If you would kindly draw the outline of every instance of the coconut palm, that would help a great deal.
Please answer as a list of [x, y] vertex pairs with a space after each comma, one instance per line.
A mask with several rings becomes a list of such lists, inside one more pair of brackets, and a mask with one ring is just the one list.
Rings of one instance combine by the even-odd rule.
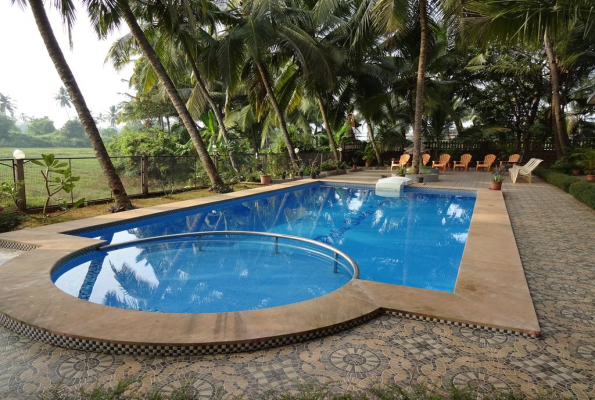
[[64, 108], [67, 113], [68, 120], [70, 120], [70, 117], [67, 109], [71, 107], [71, 102], [70, 97], [67, 90], [63, 87], [60, 87], [59, 91], [54, 98], [59, 106], [62, 108]]
[[115, 104], [109, 107], [109, 108], [106, 112], [106, 113], [105, 117], [100, 114], [100, 118], [110, 123], [110, 126], [115, 129], [118, 121], [118, 108]]
[[561, 95], [561, 74], [555, 49], [554, 42], [560, 35], [572, 29], [577, 23], [581, 22], [588, 27], [592, 25], [595, 15], [592, 0], [473, 0], [464, 5], [468, 14], [466, 21], [472, 25], [478, 38], [485, 42], [499, 41], [504, 43], [519, 42], [533, 48], [543, 46], [546, 52], [550, 74], [551, 94], [551, 101], [558, 138], [562, 155], [566, 155], [570, 143], [566, 128], [566, 122]]
[[6, 115], [10, 114], [13, 119], [14, 117], [14, 111], [16, 110], [16, 106], [14, 100], [11, 99], [10, 96], [0, 93], [0, 112], [1, 112], [5, 115]]
[[[36, 23], [49, 55], [65, 87], [92, 146], [100, 166], [114, 197], [116, 207], [123, 209], [132, 209], [133, 207], [128, 197], [125, 189], [112, 163], [98, 130], [92, 115], [86, 104], [85, 100], [58, 44], [47, 16], [42, 0], [29, 0], [28, 3], [31, 9]], [[74, 4], [69, 0], [61, 0], [61, 9], [63, 20], [70, 32], [74, 19]], [[26, 5], [24, 0], [18, 2], [23, 9]]]
[[279, 94], [274, 91], [274, 68], [286, 64], [286, 60], [296, 60], [303, 78], [315, 74], [321, 76], [320, 80], [332, 78], [332, 67], [323, 50], [301, 25], [308, 19], [308, 13], [282, 0], [273, 0], [265, 2], [256, 0], [250, 0], [238, 4], [231, 12], [238, 22], [229, 27], [219, 49], [220, 68], [225, 82], [232, 90], [236, 87], [241, 76], [251, 76], [254, 82], [263, 86], [276, 117], [292, 163], [296, 165], [297, 161], [292, 141], [287, 129], [286, 116], [278, 100]]
[[150, 64], [160, 83], [170, 99], [190, 137], [214, 189], [220, 192], [225, 192], [230, 190], [221, 178], [214, 163], [209, 154], [196, 125], [181, 96], [154, 49], [141, 28], [132, 8], [133, 6], [137, 13], [142, 14], [144, 3], [122, 0], [117, 1], [99, 0], [84, 0], [95, 28], [100, 37], [104, 37], [112, 29], [117, 26], [121, 19], [125, 21], [144, 56]]

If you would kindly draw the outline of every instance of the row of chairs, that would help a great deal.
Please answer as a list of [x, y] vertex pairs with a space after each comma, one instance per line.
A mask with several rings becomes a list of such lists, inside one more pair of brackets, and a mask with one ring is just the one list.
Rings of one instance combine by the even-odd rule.
[[[476, 165], [476, 171], [480, 169], [486, 169], [489, 173], [492, 169], [493, 165], [496, 160], [496, 155], [492, 154], [487, 154], [483, 161], [478, 161]], [[463, 154], [460, 160], [453, 163], [452, 168], [453, 171], [459, 168], [465, 169], [463, 170], [468, 172], [472, 158], [472, 154]], [[432, 161], [432, 167], [441, 169], [445, 172], [451, 157], [449, 154], [441, 154], [438, 161]], [[408, 165], [411, 155], [407, 154], [403, 154], [400, 158], [399, 161], [393, 160], [391, 164], [391, 171], [395, 168], [404, 168]], [[516, 164], [519, 160], [521, 156], [520, 154], [512, 154], [508, 160], [500, 161], [500, 167], [504, 164]], [[422, 161], [423, 165], [427, 165], [432, 157], [428, 154], [422, 154]]]

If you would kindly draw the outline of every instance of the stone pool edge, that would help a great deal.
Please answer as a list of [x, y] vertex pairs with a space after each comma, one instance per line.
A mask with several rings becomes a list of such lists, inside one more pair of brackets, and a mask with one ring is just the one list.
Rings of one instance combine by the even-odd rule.
[[[0, 268], [0, 280], [4, 287], [0, 296], [0, 324], [57, 346], [96, 351], [142, 354], [188, 354], [251, 350], [311, 339], [356, 325], [387, 311], [410, 317], [519, 334], [536, 337], [540, 332], [502, 193], [474, 189], [478, 195], [455, 292], [447, 293], [360, 280], [355, 280], [330, 294], [308, 301], [270, 309], [216, 314], [158, 314], [119, 309], [93, 304], [68, 295], [54, 286], [49, 275], [54, 265], [74, 252], [99, 245], [101, 241], [61, 234], [81, 228], [132, 219], [149, 215], [254, 195], [291, 187], [312, 184], [313, 180], [302, 180], [282, 184], [136, 210], [123, 214], [114, 214], [0, 235], [0, 240], [37, 247], [9, 261]], [[510, 257], [502, 258], [502, 249], [506, 249]]]

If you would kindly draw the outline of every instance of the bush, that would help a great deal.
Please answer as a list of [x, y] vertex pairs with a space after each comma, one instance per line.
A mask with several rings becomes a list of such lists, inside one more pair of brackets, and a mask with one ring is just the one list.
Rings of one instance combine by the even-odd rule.
[[12, 231], [12, 230], [16, 229], [25, 218], [23, 215], [17, 213], [12, 209], [7, 208], [6, 210], [0, 212], [0, 233]]
[[575, 198], [593, 208], [595, 208], [595, 182], [583, 181], [579, 181], [570, 185], [569, 192]]
[[567, 192], [569, 191], [569, 187], [573, 184], [580, 180], [572, 176], [557, 172], [547, 171], [540, 170], [538, 175], [542, 177], [549, 183], [554, 185]]
[[552, 165], [551, 169], [556, 172], [564, 174], [569, 174], [573, 171], [571, 170], [576, 167], [574, 163], [567, 161], [558, 161]]

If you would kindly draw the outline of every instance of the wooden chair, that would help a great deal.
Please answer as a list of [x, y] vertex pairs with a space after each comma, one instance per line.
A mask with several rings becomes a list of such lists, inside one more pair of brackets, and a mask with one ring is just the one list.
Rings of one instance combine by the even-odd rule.
[[441, 167], [444, 172], [446, 169], [446, 168], [451, 156], [448, 154], [442, 154], [441, 156], [440, 154], [439, 160], [438, 162], [434, 161], [432, 162], [432, 166], [440, 169]]
[[399, 162], [391, 161], [391, 171], [392, 171], [394, 167], [401, 168], [405, 168], [407, 165], [411, 156], [412, 155], [406, 154], [402, 154], [399, 160]]
[[532, 158], [523, 166], [513, 165], [509, 171], [510, 176], [513, 183], [516, 183], [517, 177], [521, 176], [528, 180], [529, 184], [531, 183], [532, 173], [543, 160], [534, 158]]
[[510, 155], [508, 160], [502, 161], [500, 161], [500, 166], [501, 166], [506, 163], [509, 164], [515, 164], [519, 162], [521, 155], [519, 154], [513, 154], [511, 155]]
[[453, 172], [457, 168], [464, 168], [464, 171], [467, 172], [469, 167], [469, 163], [471, 162], [472, 156], [471, 154], [463, 154], [460, 161], [455, 161], [453, 165]]
[[476, 172], [480, 168], [486, 168], [487, 172], [491, 171], [492, 166], [496, 159], [496, 156], [493, 154], [487, 154], [483, 162], [479, 161], [477, 163], [476, 168]]
[[423, 154], [422, 157], [422, 162], [424, 166], [427, 165], [430, 160], [431, 157], [430, 154]]

